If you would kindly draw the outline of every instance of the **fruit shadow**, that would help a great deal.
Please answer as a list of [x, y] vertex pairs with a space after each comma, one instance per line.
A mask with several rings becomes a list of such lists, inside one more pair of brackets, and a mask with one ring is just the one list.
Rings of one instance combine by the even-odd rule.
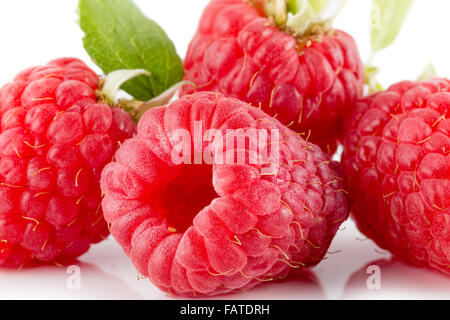
[[39, 266], [31, 268], [25, 268], [21, 270], [0, 269], [0, 299], [29, 299], [82, 300], [91, 300], [102, 299], [106, 300], [127, 299], [143, 299], [143, 297], [134, 291], [122, 280], [116, 276], [105, 272], [97, 266], [76, 260], [70, 265], [61, 266], [51, 265]]
[[[201, 298], [201, 300], [285, 300], [322, 300], [326, 299], [326, 295], [317, 277], [312, 271], [307, 270], [303, 270], [292, 274], [283, 280], [263, 283], [258, 286], [247, 291], [237, 291], [237, 292], [224, 295], [220, 295], [213, 297]], [[169, 296], [168, 299], [181, 300], [186, 300], [183, 297]], [[160, 299], [167, 299], [167, 296], [161, 296]]]
[[357, 271], [350, 277], [345, 286], [344, 293], [341, 298], [345, 300], [350, 299], [401, 299], [405, 300], [414, 299], [426, 300], [431, 299], [450, 299], [450, 277], [435, 271], [422, 268], [417, 268], [406, 264], [395, 258], [387, 259], [376, 260], [368, 264]]

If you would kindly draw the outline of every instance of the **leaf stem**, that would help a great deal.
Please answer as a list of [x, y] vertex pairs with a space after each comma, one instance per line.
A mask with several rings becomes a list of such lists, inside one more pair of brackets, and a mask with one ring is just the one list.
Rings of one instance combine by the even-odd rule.
[[122, 70], [118, 70], [110, 73], [105, 77], [103, 86], [101, 90], [102, 94], [109, 102], [116, 105], [118, 100], [117, 96], [121, 86], [126, 82], [136, 77], [141, 75], [145, 75], [149, 76], [152, 74], [148, 71], [143, 69], [128, 70], [130, 69], [126, 69]]
[[144, 102], [134, 108], [135, 114], [135, 119], [139, 120], [143, 116], [145, 112], [155, 107], [163, 106], [170, 102], [173, 97], [180, 88], [186, 85], [191, 85], [194, 87], [196, 87], [195, 83], [188, 81], [182, 81], [177, 83], [165, 91], [163, 93], [147, 102]]

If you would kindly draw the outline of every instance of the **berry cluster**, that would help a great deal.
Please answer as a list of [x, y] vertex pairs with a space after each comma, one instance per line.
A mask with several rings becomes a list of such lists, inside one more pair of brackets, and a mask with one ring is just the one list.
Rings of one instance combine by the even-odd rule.
[[[141, 36], [134, 38], [132, 45], [101, 65], [120, 69], [102, 79], [78, 59], [65, 58], [23, 71], [0, 91], [0, 267], [20, 268], [45, 263], [66, 263], [87, 251], [91, 244], [99, 242], [111, 233], [140, 272], [163, 291], [184, 296], [211, 296], [251, 288], [261, 283], [285, 278], [296, 270], [314, 266], [322, 261], [340, 225], [348, 218], [350, 208], [360, 230], [382, 247], [412, 264], [450, 273], [450, 80], [437, 78], [421, 82], [402, 82], [364, 98], [365, 71], [355, 42], [346, 32], [333, 29], [326, 20], [317, 19], [308, 1], [260, 0], [212, 0], [205, 10], [184, 62], [185, 80], [150, 102], [123, 100], [118, 104], [113, 102], [115, 90], [121, 87], [145, 100], [150, 87], [152, 98], [165, 85], [182, 79], [180, 59], [178, 80], [156, 68], [149, 74], [148, 57], [140, 51]], [[158, 34], [158, 52], [166, 52], [165, 69], [176, 69], [177, 61], [170, 59], [173, 47], [160, 29], [144, 19], [130, 1], [123, 1], [123, 10]], [[85, 45], [99, 58], [108, 56], [97, 47], [92, 12], [96, 2], [82, 2], [82, 27], [88, 29]], [[182, 85], [181, 98], [164, 106], [145, 111], [167, 98]], [[265, 154], [260, 154], [261, 146], [249, 137], [249, 131], [265, 133]], [[345, 143], [341, 164], [330, 160], [341, 140]], [[110, 49], [121, 51], [117, 43], [111, 39]], [[133, 61], [133, 50], [137, 51], [138, 62]]]

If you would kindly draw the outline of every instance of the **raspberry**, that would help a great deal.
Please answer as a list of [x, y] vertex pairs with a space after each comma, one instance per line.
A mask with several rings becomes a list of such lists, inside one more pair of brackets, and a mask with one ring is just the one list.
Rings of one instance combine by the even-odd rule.
[[197, 84], [195, 89], [186, 85], [181, 94], [188, 94], [194, 90], [217, 91], [231, 97], [237, 98], [261, 108], [271, 116], [276, 116], [279, 121], [299, 133], [312, 131], [311, 141], [317, 144], [330, 154], [334, 153], [343, 128], [341, 117], [343, 112], [361, 96], [365, 79], [363, 65], [359, 55], [355, 41], [347, 33], [336, 30], [330, 30], [297, 38], [271, 24], [269, 19], [253, 6], [241, 0], [213, 0], [206, 9], [201, 20], [199, 28], [190, 45], [184, 64], [186, 72], [185, 79]]
[[377, 93], [357, 103], [354, 111], [349, 118], [342, 162], [348, 178], [353, 215], [361, 231], [371, 238], [381, 247], [389, 250], [395, 255], [416, 266], [429, 267], [450, 274], [450, 157], [450, 120], [446, 120], [450, 106], [450, 81], [441, 78], [418, 83], [406, 81], [394, 85], [386, 91]]
[[75, 258], [85, 252], [91, 244], [99, 242], [109, 234], [101, 209], [100, 175], [104, 165], [111, 160], [119, 142], [130, 137], [137, 130], [129, 115], [123, 110], [99, 102], [96, 96], [99, 80], [96, 74], [78, 59], [65, 58], [53, 61], [46, 65], [25, 70], [0, 90], [0, 117], [1, 121], [0, 142], [0, 266], [17, 268], [35, 263], [62, 262]]
[[[347, 201], [338, 164], [329, 161], [319, 147], [309, 143], [262, 111], [236, 99], [226, 97], [217, 93], [203, 92], [181, 98], [165, 107], [155, 108], [146, 113], [139, 123], [137, 135], [123, 144], [116, 156], [116, 162], [107, 165], [103, 171], [101, 185], [105, 193], [103, 205], [106, 220], [110, 223], [112, 233], [141, 274], [147, 277], [162, 290], [184, 296], [215, 295], [250, 288], [260, 283], [285, 277], [293, 270], [315, 265], [321, 261], [341, 223], [348, 217]], [[191, 149], [204, 154], [209, 149], [214, 160], [211, 164], [174, 164], [171, 155], [178, 144], [172, 133], [181, 129], [195, 136], [195, 124], [201, 120], [204, 132], [215, 128], [224, 133], [224, 141], [230, 129], [279, 129], [280, 137], [276, 139], [270, 136], [269, 144], [280, 145], [279, 172], [268, 170], [274, 151], [264, 160], [252, 165], [247, 157], [251, 153], [250, 142], [244, 146], [232, 144], [231, 151], [244, 151], [246, 158], [244, 163], [219, 161], [220, 149], [210, 142], [195, 150], [194, 139], [187, 140]]]

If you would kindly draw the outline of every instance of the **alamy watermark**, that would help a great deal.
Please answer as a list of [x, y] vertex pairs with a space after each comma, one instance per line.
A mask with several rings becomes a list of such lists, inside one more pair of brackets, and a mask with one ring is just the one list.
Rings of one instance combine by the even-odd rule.
[[81, 269], [80, 267], [75, 265], [71, 265], [66, 269], [66, 273], [70, 275], [67, 279], [66, 284], [68, 290], [75, 291], [81, 290]]
[[369, 276], [366, 283], [369, 290], [381, 290], [381, 268], [377, 265], [372, 265], [367, 267], [366, 272]]
[[185, 129], [178, 129], [171, 131], [168, 135], [170, 141], [173, 146], [171, 154], [171, 160], [174, 165], [189, 164], [230, 164], [267, 165], [261, 168], [263, 174], [278, 172], [280, 159], [280, 145], [282, 137], [279, 129], [259, 129], [250, 127], [245, 129], [228, 129], [224, 130], [212, 129], [204, 130], [204, 126], [202, 121], [195, 121], [193, 131], [191, 132]]

